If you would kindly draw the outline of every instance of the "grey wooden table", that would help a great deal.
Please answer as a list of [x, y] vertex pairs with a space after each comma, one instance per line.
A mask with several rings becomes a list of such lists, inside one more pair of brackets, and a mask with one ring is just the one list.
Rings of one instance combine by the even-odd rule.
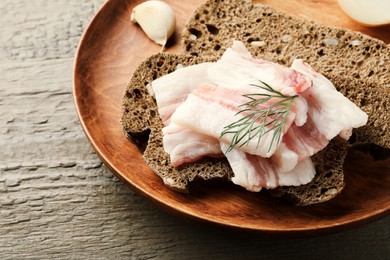
[[101, 162], [86, 139], [77, 119], [72, 96], [72, 66], [77, 45], [83, 31], [104, 0], [1, 0], [0, 5], [0, 197], [0, 259], [50, 259], [54, 258], [89, 259], [146, 259], [150, 258], [165, 259], [236, 259], [243, 256], [251, 258], [315, 258], [384, 259], [390, 255], [390, 216], [367, 225], [344, 232], [319, 237], [294, 239], [264, 237], [258, 234], [243, 233], [221, 228], [191, 223], [173, 216], [158, 209], [148, 201], [136, 194], [115, 177]]

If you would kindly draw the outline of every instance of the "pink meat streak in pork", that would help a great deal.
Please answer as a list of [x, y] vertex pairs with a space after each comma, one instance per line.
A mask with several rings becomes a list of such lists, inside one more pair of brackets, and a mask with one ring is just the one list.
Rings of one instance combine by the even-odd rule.
[[[327, 78], [313, 70], [310, 66], [301, 60], [294, 60], [290, 68], [264, 60], [253, 58], [242, 42], [234, 41], [232, 47], [227, 49], [223, 55], [217, 62], [199, 64], [179, 69], [152, 82], [152, 86], [160, 116], [165, 126], [163, 130], [163, 143], [165, 151], [169, 154], [172, 165], [177, 167], [194, 162], [206, 157], [226, 157], [234, 173], [233, 182], [251, 191], [259, 191], [263, 188], [275, 188], [279, 186], [295, 186], [309, 183], [315, 175], [315, 169], [310, 157], [325, 148], [331, 139], [338, 135], [348, 140], [351, 130], [367, 123], [367, 115], [339, 92]], [[244, 145], [240, 142], [228, 152], [229, 145], [232, 141], [232, 134], [221, 135], [226, 126], [246, 116], [249, 112], [238, 113], [243, 109], [241, 105], [249, 101], [245, 95], [258, 94], [269, 94], [266, 90], [258, 87], [263, 81], [277, 91], [288, 97], [295, 96], [282, 129], [280, 142], [271, 142], [275, 131], [268, 126], [269, 131], [260, 138], [253, 138]], [[278, 99], [271, 99], [266, 102], [258, 104], [256, 108], [263, 109], [276, 103]], [[254, 127], [269, 122], [274, 118], [271, 116], [265, 120], [261, 119], [253, 120]]]

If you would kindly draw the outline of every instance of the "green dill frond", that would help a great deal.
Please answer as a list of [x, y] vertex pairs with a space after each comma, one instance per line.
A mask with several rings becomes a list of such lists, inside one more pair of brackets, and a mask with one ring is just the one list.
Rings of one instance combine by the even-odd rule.
[[[242, 109], [235, 116], [244, 114], [244, 116], [224, 127], [224, 131], [220, 134], [220, 139], [225, 135], [233, 135], [232, 140], [226, 152], [227, 153], [236, 147], [242, 147], [248, 144], [252, 140], [257, 139], [257, 146], [259, 146], [261, 138], [266, 134], [273, 131], [273, 135], [271, 141], [268, 152], [272, 149], [274, 143], [279, 144], [281, 140], [282, 132], [284, 125], [286, 124], [289, 111], [294, 100], [298, 96], [287, 96], [276, 90], [266, 83], [261, 81], [261, 85], [252, 85], [266, 91], [266, 93], [256, 93], [243, 95], [243, 97], [247, 98], [248, 102], [242, 104], [238, 107]], [[259, 105], [267, 103], [268, 101], [270, 106], [264, 106], [260, 109]]]

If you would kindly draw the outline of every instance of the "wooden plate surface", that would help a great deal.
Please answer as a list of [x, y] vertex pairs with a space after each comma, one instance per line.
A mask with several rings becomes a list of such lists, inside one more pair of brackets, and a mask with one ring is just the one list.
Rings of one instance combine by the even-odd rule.
[[[175, 192], [164, 186], [162, 182], [145, 164], [141, 154], [134, 145], [125, 138], [120, 124], [122, 96], [135, 68], [147, 57], [159, 51], [160, 47], [148, 40], [139, 27], [131, 23], [129, 18], [132, 8], [142, 1], [120, 0], [110, 0], [105, 3], [92, 21], [81, 40], [76, 58], [74, 70], [74, 97], [79, 118], [86, 135], [100, 157], [109, 168], [128, 185], [163, 208], [189, 218], [247, 230], [255, 230], [275, 234], [316, 234], [338, 230], [357, 225], [384, 215], [390, 211], [390, 160], [376, 161], [361, 153], [355, 152], [349, 156], [345, 169], [347, 186], [341, 195], [326, 203], [305, 207], [295, 207], [263, 193], [251, 193], [233, 185], [210, 184], [205, 188], [193, 194], [183, 194]], [[256, 1], [269, 4], [277, 9], [326, 24], [350, 28], [390, 42], [390, 27], [370, 28], [359, 26], [343, 14], [335, 2], [330, 0], [322, 1], [297, 0], [291, 1], [277, 0]], [[172, 1], [168, 1], [174, 9], [177, 16], [177, 25], [174, 44], [166, 50], [172, 53], [181, 52], [180, 35], [186, 19], [203, 1]]]

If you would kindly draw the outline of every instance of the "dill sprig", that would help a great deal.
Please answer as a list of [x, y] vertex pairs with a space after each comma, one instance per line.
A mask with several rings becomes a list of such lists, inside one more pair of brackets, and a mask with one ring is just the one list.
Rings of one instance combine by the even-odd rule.
[[[243, 109], [235, 114], [245, 114], [245, 116], [230, 124], [224, 127], [224, 130], [221, 134], [220, 138], [228, 134], [233, 134], [232, 140], [226, 152], [230, 152], [236, 146], [241, 147], [248, 144], [252, 139], [257, 138], [257, 147], [258, 147], [261, 139], [264, 135], [272, 131], [274, 131], [268, 151], [269, 152], [272, 148], [275, 142], [279, 144], [281, 140], [282, 130], [286, 122], [292, 103], [297, 96], [287, 96], [276, 90], [266, 83], [261, 81], [261, 85], [253, 85], [267, 92], [242, 95], [250, 100], [249, 101], [238, 106]], [[266, 102], [270, 102], [269, 106], [262, 107], [258, 106]]]

